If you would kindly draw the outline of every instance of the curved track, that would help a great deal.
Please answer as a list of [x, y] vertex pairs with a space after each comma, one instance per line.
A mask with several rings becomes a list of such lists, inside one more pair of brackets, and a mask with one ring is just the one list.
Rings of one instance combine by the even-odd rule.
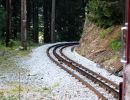
[[107, 92], [104, 94], [108, 94], [107, 93], [112, 95], [114, 99], [117, 99], [118, 97], [118, 85], [102, 76], [92, 71], [85, 67], [80, 64], [77, 63], [69, 58], [63, 53], [63, 49], [69, 46], [77, 45], [79, 43], [64, 43], [60, 44], [54, 45], [50, 47], [47, 49], [47, 53], [48, 57], [60, 67], [66, 71], [81, 82], [83, 82], [81, 83], [87, 86], [85, 87], [89, 87], [101, 100], [108, 100], [108, 98], [106, 96], [93, 86], [89, 84], [86, 80], [87, 79], [91, 80], [91, 83], [96, 84], [97, 84]]

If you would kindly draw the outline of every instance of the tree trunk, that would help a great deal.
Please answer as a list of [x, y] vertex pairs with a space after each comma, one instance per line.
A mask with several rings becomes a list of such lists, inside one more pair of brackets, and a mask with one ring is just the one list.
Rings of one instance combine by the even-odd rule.
[[31, 25], [32, 17], [32, 9], [33, 11], [32, 6], [33, 8], [32, 4], [33, 4], [31, 0], [28, 0], [27, 3], [27, 13], [28, 11], [27, 16], [27, 30], [28, 36], [27, 36], [29, 41], [30, 39], [31, 41], [32, 37]]
[[55, 6], [56, 0], [52, 0], [52, 9], [51, 14], [52, 12], [51, 19], [51, 42], [54, 43], [55, 41], [55, 37], [56, 39], [55, 34]]
[[8, 47], [9, 46], [9, 42], [11, 38], [11, 34], [12, 36], [11, 31], [11, 0], [6, 0], [6, 11], [7, 15], [6, 20], [6, 46]]
[[44, 42], [47, 43], [51, 42], [51, 8], [50, 10], [51, 6], [51, 2], [50, 1], [52, 0], [44, 0], [43, 10], [44, 22]]
[[21, 45], [25, 51], [26, 49], [27, 51], [27, 35], [26, 24], [27, 20], [25, 19], [27, 19], [27, 15], [26, 4], [26, 0], [21, 0]]
[[36, 43], [40, 42], [38, 40], [39, 34], [38, 36], [39, 30], [39, 19], [38, 15], [39, 11], [38, 6], [38, 2], [35, 2], [34, 0], [33, 4], [34, 2], [33, 7], [33, 36], [34, 38], [33, 39], [35, 43]]
[[45, 43], [49, 43], [50, 41], [49, 42], [50, 38], [49, 40], [48, 26], [48, 22], [47, 13], [48, 15], [47, 11], [48, 13], [47, 8], [47, 2], [48, 1], [44, 0], [43, 10], [43, 14], [44, 24], [44, 41]]

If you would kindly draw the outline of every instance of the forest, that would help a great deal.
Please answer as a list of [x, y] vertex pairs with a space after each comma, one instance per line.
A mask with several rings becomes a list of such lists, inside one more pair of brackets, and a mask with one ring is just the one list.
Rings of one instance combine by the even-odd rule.
[[[118, 24], [120, 25], [124, 22], [122, 22], [124, 10], [122, 0], [55, 0], [52, 2], [53, 0], [2, 0], [0, 2], [0, 41], [1, 45], [4, 45], [8, 47], [15, 45], [15, 43], [19, 42], [22, 48], [25, 49], [32, 43], [38, 44], [39, 42], [44, 43], [56, 42], [61, 41], [78, 41], [80, 38], [83, 31], [83, 28], [85, 20], [87, 19], [91, 22], [96, 24], [98, 27], [107, 28], [113, 25]], [[38, 39], [41, 38], [41, 40]]]
[[[104, 100], [117, 100], [118, 92], [118, 84], [122, 81], [121, 72], [123, 68], [121, 61], [121, 49], [123, 42], [121, 39], [122, 32], [121, 31], [121, 27], [126, 23], [125, 19], [128, 17], [125, 15], [127, 11], [125, 6], [128, 0], [0, 0], [0, 100], [96, 100], [100, 99]], [[100, 98], [102, 95], [97, 96], [97, 92], [93, 92], [93, 89], [96, 89], [99, 88], [98, 92], [104, 95], [108, 99]], [[112, 81], [113, 82], [108, 84], [106, 80]], [[116, 95], [112, 92], [113, 90], [116, 91]], [[105, 77], [107, 79], [103, 80], [101, 77]], [[111, 92], [108, 88], [108, 85], [112, 90]], [[111, 84], [117, 84], [116, 87]], [[124, 55], [126, 53], [122, 50]], [[89, 86], [94, 87], [90, 89]], [[123, 46], [126, 48], [126, 45]], [[100, 78], [97, 75], [101, 76]], [[103, 86], [102, 88], [99, 86]]]

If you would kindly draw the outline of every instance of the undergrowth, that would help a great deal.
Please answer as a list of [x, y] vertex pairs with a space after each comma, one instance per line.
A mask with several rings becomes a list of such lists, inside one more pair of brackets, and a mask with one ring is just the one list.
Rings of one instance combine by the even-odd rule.
[[120, 38], [116, 39], [111, 40], [110, 44], [109, 45], [110, 48], [114, 51], [115, 51], [115, 52], [120, 50], [121, 48], [121, 42]]
[[12, 67], [16, 66], [16, 61], [12, 58], [19, 57], [26, 57], [32, 50], [32, 48], [36, 47], [34, 45], [30, 46], [29, 46], [27, 50], [20, 50], [19, 48], [20, 42], [18, 41], [11, 41], [11, 43], [10, 47], [5, 47], [5, 44], [0, 43], [0, 68], [5, 68]]
[[36, 47], [38, 45], [31, 42], [29, 42], [28, 49], [26, 50], [22, 50], [18, 49], [20, 48], [20, 41], [17, 41], [11, 40], [9, 44], [9, 47], [5, 47], [5, 44], [0, 43], [0, 52], [5, 53], [3, 55], [8, 53], [9, 54], [14, 56], [18, 55], [16, 56], [22, 56], [22, 57], [27, 55], [27, 54], [31, 52], [32, 48]]
[[102, 39], [104, 39], [106, 35], [110, 33], [110, 31], [111, 33], [114, 27], [110, 27], [108, 28], [103, 30], [99, 33], [99, 37]]

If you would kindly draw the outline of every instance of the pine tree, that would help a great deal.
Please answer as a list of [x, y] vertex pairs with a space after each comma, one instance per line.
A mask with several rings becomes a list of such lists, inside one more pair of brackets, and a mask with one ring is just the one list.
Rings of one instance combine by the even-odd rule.
[[9, 44], [9, 43], [12, 37], [10, 36], [12, 36], [11, 27], [11, 8], [12, 10], [11, 5], [11, 0], [6, 0], [6, 15], [7, 13], [6, 22], [6, 45], [8, 48]]
[[26, 24], [27, 20], [25, 19], [27, 19], [27, 15], [26, 4], [26, 0], [21, 0], [21, 45], [25, 51], [26, 49], [27, 51], [27, 35]]

